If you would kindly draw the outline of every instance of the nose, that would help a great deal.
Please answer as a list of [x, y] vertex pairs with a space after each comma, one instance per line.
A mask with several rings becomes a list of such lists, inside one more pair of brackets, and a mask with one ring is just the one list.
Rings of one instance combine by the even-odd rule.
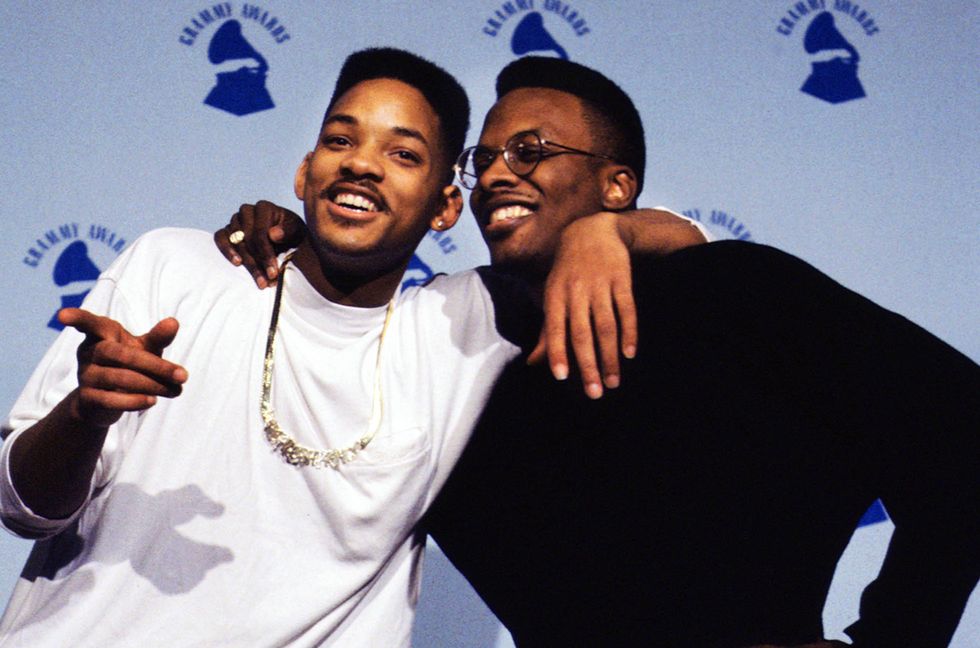
[[367, 177], [376, 180], [381, 180], [384, 176], [384, 167], [381, 163], [378, 155], [366, 147], [358, 147], [351, 150], [344, 158], [341, 163], [341, 172], [345, 175], [360, 178]]
[[502, 186], [514, 186], [521, 180], [519, 176], [515, 175], [506, 163], [504, 157], [504, 153], [500, 152], [494, 158], [489, 166], [480, 174], [479, 179], [478, 188], [486, 190]]

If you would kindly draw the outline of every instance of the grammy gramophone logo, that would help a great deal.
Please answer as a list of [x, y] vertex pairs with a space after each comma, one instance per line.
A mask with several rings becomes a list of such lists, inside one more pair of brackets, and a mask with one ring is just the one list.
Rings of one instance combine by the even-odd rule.
[[838, 103], [864, 97], [865, 92], [858, 76], [859, 53], [843, 36], [836, 28], [833, 15], [825, 11], [813, 19], [806, 31], [803, 43], [805, 51], [812, 55], [818, 55], [823, 52], [834, 52], [829, 59], [813, 60], [810, 74], [801, 87], [801, 91], [830, 103]]
[[[558, 0], [545, 0], [539, 3], [532, 0], [520, 0], [513, 2], [505, 2], [499, 5], [485, 21], [482, 32], [494, 39], [514, 25], [510, 40], [510, 48], [513, 54], [520, 56], [527, 54], [555, 56], [564, 59], [570, 58], [566, 49], [559, 41], [587, 35], [591, 30], [585, 17], [569, 3]], [[562, 28], [562, 22], [571, 32]]]
[[[72, 222], [53, 227], [40, 233], [29, 246], [22, 260], [24, 264], [38, 273], [39, 280], [51, 288], [39, 290], [38, 294], [50, 294], [43, 300], [50, 305], [50, 317], [45, 323], [50, 328], [60, 332], [63, 328], [56, 315], [61, 308], [80, 306], [100, 274], [125, 247], [128, 241], [113, 229], [101, 224], [83, 224]], [[41, 277], [51, 277], [49, 283]]]
[[837, 104], [865, 97], [866, 93], [859, 76], [859, 62], [861, 58], [857, 49], [841, 30], [840, 23], [847, 23], [847, 29], [852, 29], [855, 22], [868, 37], [878, 33], [879, 29], [870, 13], [859, 5], [849, 0], [809, 0], [794, 4], [777, 23], [776, 31], [786, 36], [792, 35], [797, 26], [805, 26], [801, 49], [810, 57], [810, 70], [799, 91], [829, 103]]
[[239, 61], [248, 61], [255, 64], [244, 64], [232, 71], [218, 72], [216, 76], [216, 84], [205, 99], [203, 103], [239, 116], [273, 108], [275, 105], [265, 85], [268, 65], [264, 57], [252, 47], [242, 35], [241, 24], [236, 20], [229, 20], [220, 26], [212, 38], [208, 48], [208, 60], [216, 66], [230, 60]]
[[216, 26], [214, 33], [209, 37], [206, 53], [207, 60], [213, 67], [215, 78], [214, 85], [203, 100], [204, 104], [237, 116], [247, 115], [273, 108], [275, 103], [267, 87], [270, 66], [266, 58], [246, 35], [243, 26], [261, 36], [261, 31], [265, 31], [273, 39], [264, 41], [263, 47], [273, 47], [290, 39], [290, 34], [280, 19], [257, 5], [246, 3], [237, 6], [229, 2], [215, 4], [200, 11], [190, 19], [181, 32], [178, 41], [192, 47], [200, 39], [207, 38], [206, 33]]

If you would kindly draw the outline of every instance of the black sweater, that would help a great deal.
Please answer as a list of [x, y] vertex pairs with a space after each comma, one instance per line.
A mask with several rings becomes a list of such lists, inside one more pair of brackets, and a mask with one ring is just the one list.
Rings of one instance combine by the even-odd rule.
[[[505, 371], [459, 464], [426, 518], [427, 530], [522, 646], [741, 646], [759, 643], [795, 644], [822, 638], [821, 612], [836, 564], [863, 512], [879, 497], [897, 526], [881, 574], [863, 593], [860, 620], [847, 630], [858, 646], [946, 646], [980, 573], [980, 444], [980, 370], [972, 361], [910, 322], [847, 290], [799, 260], [768, 247], [726, 241], [695, 247], [659, 260], [636, 260], [634, 278], [641, 328], [638, 358], [625, 363], [621, 387], [593, 403], [583, 396], [576, 376], [558, 384], [544, 368], [527, 368], [519, 358]], [[535, 337], [539, 317], [526, 311], [489, 275], [500, 327], [523, 341]]]

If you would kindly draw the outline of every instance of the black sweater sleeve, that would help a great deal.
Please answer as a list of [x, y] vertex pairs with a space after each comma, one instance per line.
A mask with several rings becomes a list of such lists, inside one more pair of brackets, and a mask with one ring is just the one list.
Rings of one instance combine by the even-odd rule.
[[696, 291], [711, 307], [720, 327], [750, 328], [761, 333], [768, 364], [786, 364], [794, 374], [806, 373], [806, 381], [789, 380], [786, 384], [805, 385], [810, 393], [793, 402], [811, 402], [829, 424], [859, 431], [871, 487], [877, 492], [896, 527], [881, 572], [863, 593], [859, 620], [846, 630], [857, 646], [947, 646], [980, 573], [980, 369], [974, 362], [920, 327], [845, 288], [796, 258], [764, 245], [724, 242], [690, 249], [667, 261], [638, 262], [635, 283], [648, 286], [638, 290], [637, 302], [656, 303], [658, 289]]

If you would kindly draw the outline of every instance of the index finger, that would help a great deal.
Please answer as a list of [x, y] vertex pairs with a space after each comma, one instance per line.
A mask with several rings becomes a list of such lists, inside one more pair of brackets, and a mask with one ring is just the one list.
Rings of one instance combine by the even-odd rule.
[[63, 325], [74, 328], [89, 337], [107, 340], [119, 340], [124, 329], [115, 321], [106, 317], [97, 315], [86, 310], [78, 308], [64, 308], [58, 311], [58, 319]]
[[545, 348], [552, 373], [557, 380], [564, 380], [568, 377], [569, 369], [566, 347], [567, 325], [566, 296], [558, 290], [546, 289], [544, 315], [545, 313], [542, 336], [545, 340]]

